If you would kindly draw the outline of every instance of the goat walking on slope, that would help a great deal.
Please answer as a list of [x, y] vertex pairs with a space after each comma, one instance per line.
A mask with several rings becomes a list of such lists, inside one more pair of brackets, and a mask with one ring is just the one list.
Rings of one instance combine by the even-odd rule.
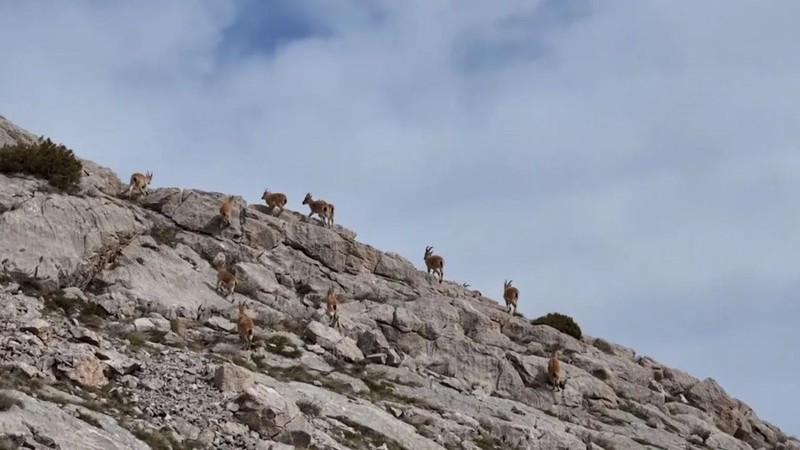
[[254, 322], [245, 312], [245, 301], [243, 300], [238, 305], [238, 312], [237, 325], [240, 342], [244, 344], [246, 349], [250, 349], [252, 345], [254, 334]]
[[333, 287], [330, 287], [327, 292], [326, 299], [326, 313], [328, 316], [330, 321], [330, 325], [333, 326], [339, 327], [339, 301], [337, 296], [334, 292]]
[[278, 213], [274, 216], [279, 217], [283, 213], [285, 205], [287, 204], [287, 198], [285, 194], [277, 192], [271, 192], [267, 187], [263, 193], [261, 199], [265, 201], [271, 215], [276, 207], [279, 209]]
[[228, 271], [223, 260], [223, 262], [219, 262], [217, 273], [217, 279], [216, 290], [220, 292], [223, 285], [227, 288], [226, 298], [231, 295], [234, 291], [238, 281], [237, 277], [232, 272]]
[[311, 193], [307, 193], [302, 203], [309, 206], [310, 210], [308, 217], [309, 221], [315, 213], [323, 221], [323, 225], [330, 226], [333, 224], [334, 206], [322, 199], [314, 200]]
[[557, 354], [559, 348], [554, 348], [551, 353], [551, 357], [548, 363], [547, 370], [549, 380], [553, 386], [555, 390], [562, 390], [567, 381], [561, 378], [561, 370], [560, 365]]
[[515, 287], [511, 285], [514, 280], [505, 280], [504, 283], [504, 288], [503, 297], [505, 301], [508, 313], [512, 315], [512, 316], [516, 315], [517, 307], [517, 303], [519, 295], [519, 290]]
[[219, 208], [219, 213], [224, 221], [228, 227], [232, 223], [231, 219], [234, 199], [234, 195], [231, 195], [223, 202]]
[[145, 196], [149, 194], [149, 184], [152, 182], [153, 174], [149, 171], [144, 174], [137, 172], [133, 173], [130, 178], [129, 185], [127, 192], [127, 197], [130, 198], [134, 187], [141, 196]]
[[424, 258], [425, 263], [427, 268], [427, 273], [430, 274], [432, 270], [435, 277], [437, 273], [439, 274], [438, 279], [440, 284], [442, 283], [443, 275], [444, 258], [438, 255], [433, 254], [432, 249], [434, 248], [431, 246], [427, 246], [425, 251]]

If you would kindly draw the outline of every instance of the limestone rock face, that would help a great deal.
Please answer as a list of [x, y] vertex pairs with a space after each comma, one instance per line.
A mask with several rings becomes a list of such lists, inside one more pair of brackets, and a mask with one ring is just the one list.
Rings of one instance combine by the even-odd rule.
[[[800, 449], [800, 444], [757, 416], [751, 408], [729, 395], [712, 379], [701, 380], [603, 339], [585, 336], [580, 341], [545, 325], [532, 325], [523, 317], [508, 317], [503, 304], [446, 280], [442, 284], [425, 273], [423, 264], [357, 241], [356, 233], [337, 224], [327, 229], [300, 207], [300, 199], [288, 199], [300, 212], [287, 209], [279, 218], [235, 195], [231, 225], [222, 223], [217, 208], [231, 194], [153, 185], [148, 196], [128, 198], [124, 193], [128, 176], [85, 160], [80, 194], [63, 195], [46, 188], [46, 182], [23, 174], [0, 175], [0, 445], [71, 449], [215, 448], [434, 449], [642, 449]], [[237, 304], [242, 301], [256, 325], [253, 347], [245, 349], [237, 334]], [[554, 392], [545, 374], [551, 348], [560, 347], [565, 389]], [[37, 137], [0, 117], [0, 144], [33, 141]], [[222, 261], [239, 279], [233, 294], [217, 288], [217, 264]], [[325, 314], [325, 293], [330, 286], [340, 295], [339, 325], [335, 326]]]

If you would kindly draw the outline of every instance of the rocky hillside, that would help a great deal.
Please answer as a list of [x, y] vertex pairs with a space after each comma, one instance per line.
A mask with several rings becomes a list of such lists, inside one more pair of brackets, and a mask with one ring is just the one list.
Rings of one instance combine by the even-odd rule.
[[[217, 209], [227, 194], [158, 186], [158, 169], [150, 195], [130, 199], [121, 193], [126, 188], [114, 172], [85, 160], [81, 188], [76, 195], [60, 194], [41, 180], [29, 176], [0, 174], [0, 341], [0, 447], [74, 450], [153, 449], [545, 449], [800, 449], [800, 443], [759, 418], [751, 408], [730, 396], [712, 379], [702, 380], [602, 339], [583, 336], [580, 341], [545, 325], [532, 325], [524, 317], [510, 317], [498, 302], [445, 280], [441, 285], [425, 272], [422, 264], [356, 241], [354, 232], [337, 225], [329, 229], [290, 209], [278, 218], [236, 196], [232, 225], [222, 226]], [[244, 351], [236, 333], [237, 303], [243, 300], [257, 327], [253, 348]], [[545, 382], [544, 370], [553, 347], [559, 346], [567, 386], [558, 392]], [[217, 290], [214, 262], [224, 259], [242, 280], [231, 296]], [[35, 137], [0, 117], [0, 144], [34, 141]], [[329, 326], [324, 297], [331, 285], [341, 297], [340, 328]]]

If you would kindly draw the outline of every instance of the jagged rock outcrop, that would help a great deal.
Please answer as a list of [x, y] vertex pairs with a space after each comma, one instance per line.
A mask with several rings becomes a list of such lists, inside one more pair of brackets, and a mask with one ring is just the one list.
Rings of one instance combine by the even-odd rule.
[[[605, 340], [589, 337], [577, 340], [545, 325], [533, 326], [522, 317], [510, 317], [499, 303], [447, 281], [441, 284], [398, 254], [383, 252], [355, 240], [356, 234], [338, 225], [329, 228], [288, 209], [278, 218], [236, 196], [232, 225], [225, 227], [218, 218], [218, 205], [229, 194], [155, 186], [146, 198], [125, 198], [123, 182], [112, 171], [85, 160], [81, 193], [58, 195], [32, 176], [0, 174], [0, 361], [3, 374], [0, 395], [0, 440], [29, 443], [30, 448], [133, 449], [161, 446], [225, 449], [311, 448], [460, 449], [800, 449], [800, 445], [709, 379], [700, 380]], [[244, 352], [236, 334], [236, 303], [243, 298], [258, 327], [254, 348]], [[553, 346], [562, 348], [562, 368], [568, 381], [562, 392], [552, 391], [543, 375]], [[224, 259], [241, 279], [232, 297], [216, 291], [215, 262]], [[340, 328], [330, 328], [323, 297], [331, 285], [341, 294]], [[0, 145], [36, 137], [0, 118]]]

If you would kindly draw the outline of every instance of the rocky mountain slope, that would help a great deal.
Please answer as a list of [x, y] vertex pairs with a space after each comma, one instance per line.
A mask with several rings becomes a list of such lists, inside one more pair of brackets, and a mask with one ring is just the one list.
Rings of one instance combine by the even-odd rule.
[[[85, 160], [80, 194], [55, 193], [44, 181], [21, 175], [0, 175], [0, 365], [0, 448], [65, 449], [282, 449], [287, 448], [374, 449], [800, 449], [800, 443], [759, 418], [751, 408], [730, 396], [712, 379], [701, 380], [621, 346], [584, 335], [579, 341], [546, 325], [533, 326], [523, 317], [510, 317], [498, 302], [446, 280], [440, 284], [412, 261], [356, 241], [354, 232], [337, 225], [328, 229], [290, 209], [278, 218], [236, 196], [232, 225], [222, 226], [217, 209], [227, 194], [179, 188], [154, 188], [145, 198], [126, 198], [121, 180], [112, 171]], [[243, 351], [236, 332], [237, 303], [243, 300], [257, 325], [254, 347]], [[545, 382], [544, 372], [552, 347], [559, 346], [567, 385], [556, 392]], [[216, 271], [211, 263], [224, 259], [242, 280], [231, 297], [215, 290]], [[0, 117], [0, 145], [33, 141], [36, 137]], [[329, 326], [323, 297], [331, 285], [341, 296], [340, 328]]]

